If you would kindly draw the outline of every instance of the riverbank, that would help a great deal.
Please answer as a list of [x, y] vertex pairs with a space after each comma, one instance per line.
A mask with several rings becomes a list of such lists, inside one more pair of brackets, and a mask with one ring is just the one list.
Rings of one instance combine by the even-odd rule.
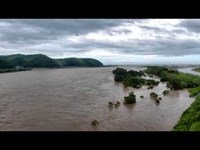
[[29, 69], [0, 69], [0, 74], [3, 73], [8, 73], [15, 72], [26, 71], [33, 70], [31, 69], [27, 68]]
[[37, 70], [54, 69], [71, 69], [75, 68], [73, 69], [78, 68], [101, 68], [106, 67], [110, 67], [112, 66], [107, 66], [95, 67], [81, 66], [70, 66], [66, 67], [57, 67], [49, 68], [45, 67], [37, 68], [33, 68], [29, 69], [31, 68], [19, 69], [13, 69], [15, 68], [9, 69], [0, 69], [0, 74], [3, 73], [19, 72], [22, 71]]
[[197, 96], [195, 100], [187, 110], [185, 111], [184, 112], [181, 117], [177, 124], [175, 126], [173, 130], [174, 131], [200, 131], [200, 96]]
[[194, 71], [199, 72], [200, 72], [200, 67], [198, 68], [191, 69]]
[[[174, 131], [200, 131], [200, 100], [200, 86], [192, 89], [189, 89], [190, 95], [191, 96], [196, 96], [195, 100], [191, 105], [182, 115], [178, 122], [175, 126], [173, 130]], [[196, 68], [194, 69], [190, 69], [193, 71], [200, 72], [200, 68]]]
[[189, 67], [191, 68], [179, 68], [178, 71], [180, 72], [187, 73], [200, 76], [200, 72], [193, 71], [194, 67]]

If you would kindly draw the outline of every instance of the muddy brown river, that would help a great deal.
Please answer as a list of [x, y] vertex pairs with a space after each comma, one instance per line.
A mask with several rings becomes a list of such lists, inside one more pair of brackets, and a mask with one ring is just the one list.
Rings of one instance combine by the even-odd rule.
[[[166, 83], [161, 83], [153, 89], [147, 90], [146, 85], [140, 89], [124, 88], [122, 84], [114, 82], [112, 71], [116, 67], [105, 67], [103, 68], [78, 68], [56, 69], [39, 69], [30, 71], [10, 73], [0, 74], [0, 130], [5, 131], [170, 131], [179, 119], [184, 110], [186, 110], [194, 100], [194, 98], [189, 98], [188, 90], [174, 91], [170, 91], [169, 95], [163, 97], [162, 93], [166, 88]], [[136, 104], [130, 105], [123, 105], [123, 97], [128, 95], [129, 91], [134, 91], [136, 95]], [[163, 98], [158, 106], [149, 96], [150, 92], [156, 92]], [[120, 107], [116, 108], [108, 108], [108, 101], [120, 101], [121, 103]], [[94, 127], [89, 124], [93, 119], [97, 119], [100, 123], [98, 126]], [[139, 68], [131, 67], [124, 67], [130, 70], [131, 69], [139, 70]], [[144, 99], [140, 99], [140, 95], [144, 95]]]

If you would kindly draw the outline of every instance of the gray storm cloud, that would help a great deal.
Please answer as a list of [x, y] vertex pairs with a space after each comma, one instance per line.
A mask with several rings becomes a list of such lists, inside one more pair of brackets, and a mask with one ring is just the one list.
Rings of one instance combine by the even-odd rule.
[[[109, 53], [109, 59], [113, 59], [112, 62], [115, 62], [114, 59], [122, 57], [126, 55], [146, 55], [152, 55], [160, 57], [166, 57], [177, 56], [177, 57], [189, 55], [200, 55], [200, 20], [191, 19], [185, 20], [169, 20], [134, 19], [0, 19], [0, 55], [6, 55], [16, 53], [32, 54], [33, 53], [42, 53], [52, 57], [68, 57], [68, 54], [80, 56], [81, 55], [96, 58], [97, 55], [91, 55], [97, 52], [102, 52], [102, 57], [97, 58], [104, 60], [103, 56], [107, 58], [106, 54]], [[194, 59], [194, 63], [200, 63], [199, 61]]]

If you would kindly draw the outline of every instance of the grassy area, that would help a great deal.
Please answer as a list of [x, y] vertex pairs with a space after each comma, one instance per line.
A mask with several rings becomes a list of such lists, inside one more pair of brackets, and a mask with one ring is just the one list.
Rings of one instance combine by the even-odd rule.
[[155, 75], [161, 78], [160, 82], [167, 82], [168, 87], [172, 89], [177, 90], [188, 88], [195, 88], [200, 86], [200, 78], [199, 76], [185, 73], [182, 73], [175, 70], [176, 71], [168, 70], [167, 68], [163, 67], [154, 66], [152, 67], [148, 67], [145, 71], [146, 73]]
[[199, 94], [200, 92], [200, 86], [198, 87], [189, 89], [190, 95], [192, 97]]
[[198, 68], [193, 69], [193, 71], [200, 72], [200, 67]]
[[180, 88], [180, 89], [185, 88], [189, 88], [189, 92], [191, 97], [192, 97], [196, 96], [195, 100], [187, 110], [185, 111], [184, 112], [178, 122], [175, 126], [173, 130], [174, 131], [200, 131], [200, 93], [200, 76], [193, 75], [185, 73], [179, 73], [172, 76], [170, 77], [175, 79], [176, 80], [176, 84], [178, 84]]

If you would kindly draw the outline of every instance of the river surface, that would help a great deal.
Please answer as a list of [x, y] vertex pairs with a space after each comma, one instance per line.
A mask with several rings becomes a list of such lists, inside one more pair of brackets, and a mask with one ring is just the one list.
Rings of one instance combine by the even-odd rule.
[[[88, 131], [170, 131], [177, 122], [182, 114], [190, 105], [194, 100], [194, 98], [189, 98], [188, 90], [174, 91], [170, 91], [169, 95], [163, 97], [162, 93], [166, 88], [166, 83], [161, 83], [153, 89], [147, 90], [146, 85], [140, 89], [124, 88], [122, 84], [114, 82], [112, 71], [116, 67], [105, 67], [103, 68], [79, 68], [57, 69], [40, 69], [29, 71], [10, 73], [0, 74], [0, 130], [5, 131]], [[136, 104], [128, 105], [123, 105], [123, 97], [128, 95], [131, 90], [136, 94]], [[163, 98], [158, 106], [153, 99], [149, 97], [150, 92], [156, 92]], [[120, 101], [121, 103], [120, 107], [116, 108], [108, 108], [108, 101]], [[97, 119], [100, 123], [98, 126], [94, 127], [89, 124], [93, 119]], [[132, 69], [139, 70], [139, 68], [131, 67], [126, 67], [128, 70]], [[140, 99], [140, 95], [144, 95], [144, 99]]]
[[194, 70], [191, 70], [195, 68], [182, 68], [177, 70], [185, 73], [188, 73], [196, 75], [199, 75], [200, 77], [200, 72], [192, 71]]

